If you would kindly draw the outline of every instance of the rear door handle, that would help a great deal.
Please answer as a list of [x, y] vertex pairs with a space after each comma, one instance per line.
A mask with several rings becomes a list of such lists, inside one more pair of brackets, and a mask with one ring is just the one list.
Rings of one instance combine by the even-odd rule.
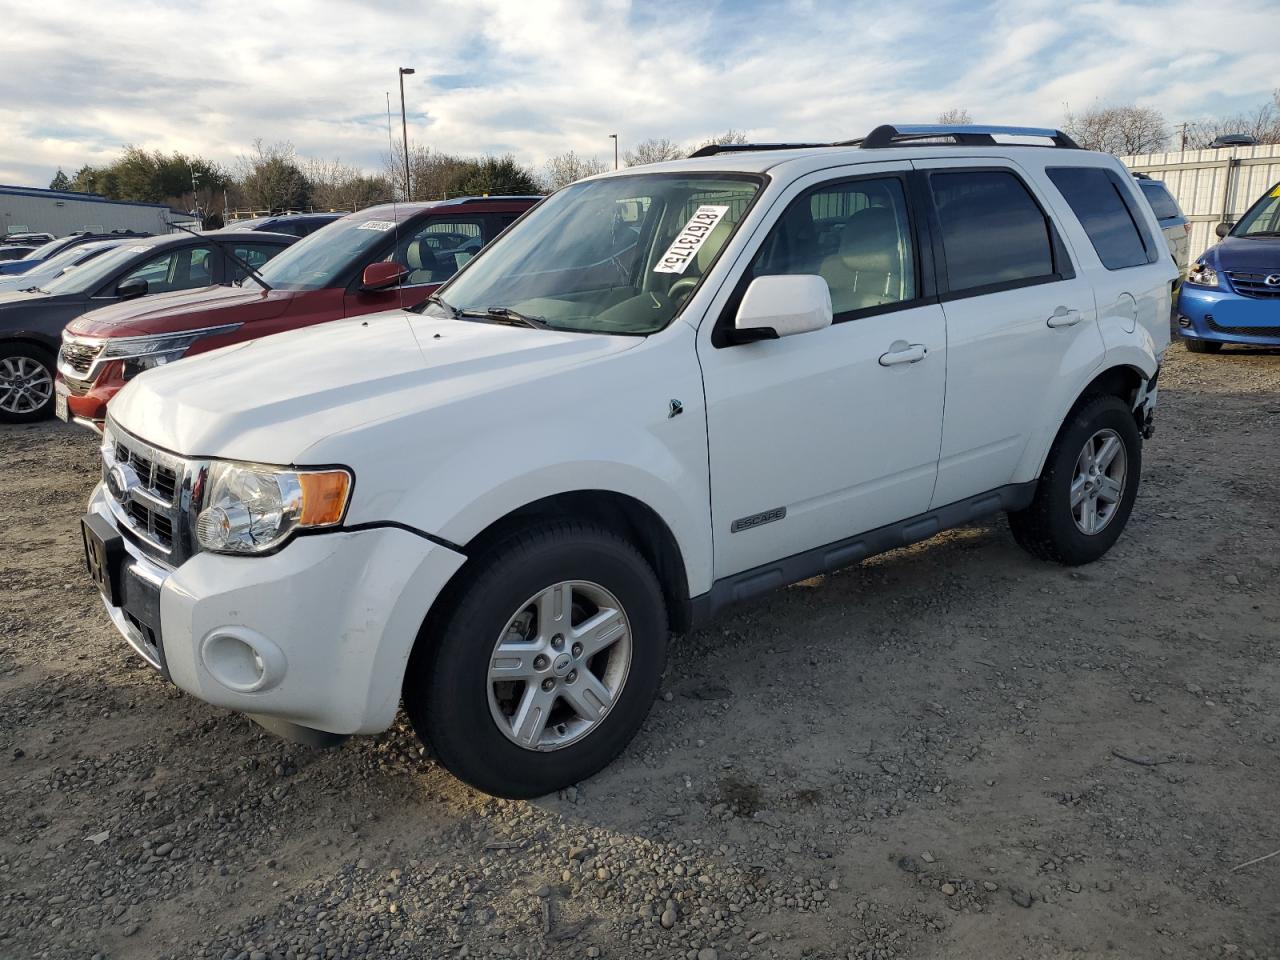
[[904, 341], [895, 341], [888, 352], [880, 356], [879, 363], [883, 366], [889, 366], [919, 362], [927, 357], [928, 353], [927, 347], [922, 344], [909, 344]]
[[1059, 306], [1047, 320], [1047, 326], [1052, 328], [1072, 326], [1080, 322], [1083, 318], [1081, 311], [1063, 306]]

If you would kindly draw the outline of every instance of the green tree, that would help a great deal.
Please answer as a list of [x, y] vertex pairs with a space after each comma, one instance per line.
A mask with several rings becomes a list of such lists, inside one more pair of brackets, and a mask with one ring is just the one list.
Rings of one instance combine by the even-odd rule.
[[55, 175], [50, 182], [50, 190], [67, 191], [71, 189], [72, 182], [59, 166]]
[[489, 157], [479, 160], [468, 161], [453, 182], [450, 194], [457, 195], [536, 194], [540, 192], [537, 175], [531, 170], [519, 164], [511, 154], [500, 157]]

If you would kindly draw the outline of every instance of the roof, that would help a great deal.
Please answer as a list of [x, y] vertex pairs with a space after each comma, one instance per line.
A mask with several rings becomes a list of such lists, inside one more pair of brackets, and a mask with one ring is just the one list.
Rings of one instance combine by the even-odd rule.
[[166, 204], [140, 201], [113, 200], [98, 194], [63, 191], [12, 185], [0, 185], [0, 196], [6, 195], [30, 197], [40, 199], [67, 200], [106, 204], [124, 205], [138, 207], [156, 208], [172, 213], [180, 213]]
[[487, 205], [500, 206], [505, 204], [524, 205], [538, 202], [544, 198], [540, 195], [492, 195], [490, 196], [470, 196], [458, 197], [445, 200], [386, 203], [365, 208], [347, 215], [354, 219], [367, 218], [371, 214], [402, 220], [434, 208], [470, 205], [483, 206]]

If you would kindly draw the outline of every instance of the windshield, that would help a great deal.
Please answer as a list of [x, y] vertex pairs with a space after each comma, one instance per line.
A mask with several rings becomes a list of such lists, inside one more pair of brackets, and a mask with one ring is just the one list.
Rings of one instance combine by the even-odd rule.
[[72, 271], [65, 272], [60, 276], [41, 285], [44, 290], [52, 294], [86, 293], [95, 289], [118, 269], [124, 266], [140, 252], [146, 252], [152, 249], [152, 244], [141, 243], [120, 246]]
[[50, 256], [74, 241], [67, 237], [61, 237], [47, 242], [28, 253], [23, 259], [44, 259]]
[[1277, 184], [1247, 212], [1231, 232], [1231, 236], [1242, 237], [1280, 236], [1280, 184]]
[[[497, 307], [514, 311], [558, 329], [586, 332], [647, 335], [662, 329], [672, 321], [733, 234], [762, 185], [761, 178], [746, 175], [638, 174], [576, 183], [547, 199], [440, 292], [451, 308], [484, 316]], [[432, 314], [443, 309], [437, 304], [427, 305]]]
[[337, 221], [305, 237], [276, 256], [257, 271], [265, 282], [275, 289], [294, 291], [318, 290], [338, 285], [342, 274], [359, 258], [383, 242], [396, 225], [392, 220], [371, 219], [357, 220]]

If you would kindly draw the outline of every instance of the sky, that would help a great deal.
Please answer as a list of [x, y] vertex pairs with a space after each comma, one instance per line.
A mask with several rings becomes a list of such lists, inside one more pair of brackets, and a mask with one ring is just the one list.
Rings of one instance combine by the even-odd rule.
[[966, 108], [977, 122], [1059, 126], [1065, 111], [1126, 102], [1157, 108], [1172, 122], [1245, 110], [1266, 101], [1280, 81], [1280, 2], [1276, 0], [1175, 0], [1150, 4], [1103, 0], [1002, 0], [940, 3], [717, 0], [677, 3], [670, 0], [391, 0], [370, 4], [315, 0], [170, 0], [0, 0], [0, 183], [46, 186], [56, 170], [110, 163], [126, 144], [198, 154], [230, 167], [260, 139], [292, 142], [300, 155], [378, 169], [388, 148], [387, 93], [391, 92], [394, 142], [400, 138], [398, 66], [414, 67], [405, 88], [410, 140], [444, 152], [471, 155], [512, 153], [535, 168], [566, 149], [611, 162], [615, 131], [624, 149], [650, 136], [695, 142], [731, 128], [758, 140], [835, 140], [859, 136], [881, 122], [930, 122], [945, 108]]

